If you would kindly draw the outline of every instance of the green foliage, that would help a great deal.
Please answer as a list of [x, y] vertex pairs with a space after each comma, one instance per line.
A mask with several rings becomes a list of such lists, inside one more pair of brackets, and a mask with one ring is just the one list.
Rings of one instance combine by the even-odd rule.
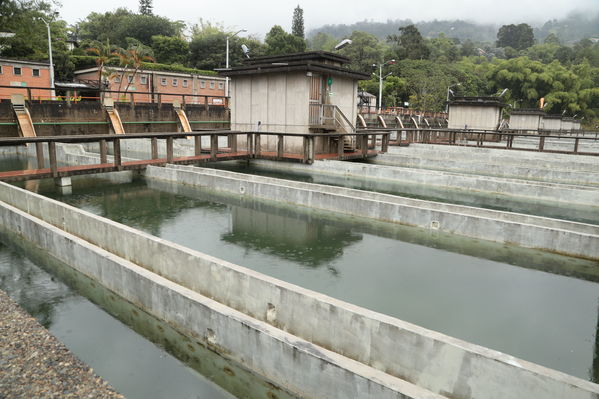
[[281, 55], [302, 52], [306, 50], [306, 41], [302, 38], [285, 32], [281, 26], [275, 24], [267, 34], [265, 39], [266, 49], [266, 55]]
[[64, 44], [67, 32], [66, 23], [60, 20], [54, 20], [54, 10], [52, 2], [29, 0], [5, 0], [0, 2], [0, 29], [4, 32], [10, 32], [16, 34], [10, 38], [0, 38], [0, 56], [34, 60], [48, 60], [47, 29], [44, 21], [49, 21], [54, 52], [66, 51]]
[[153, 4], [152, 0], [139, 0], [139, 13], [143, 15], [153, 15]]
[[523, 50], [528, 48], [534, 44], [534, 34], [531, 26], [525, 23], [517, 25], [512, 24], [508, 25], [503, 25], [499, 30], [497, 34], [497, 47], [510, 47], [516, 50]]
[[243, 38], [236, 36], [230, 37], [234, 32], [226, 32], [222, 26], [212, 24], [201, 21], [200, 24], [193, 27], [193, 31], [192, 40], [189, 46], [190, 53], [189, 58], [189, 66], [206, 70], [226, 67], [226, 39], [229, 35], [229, 52], [230, 66], [236, 66], [241, 64], [244, 58], [240, 45], [244, 44], [250, 48], [251, 56], [256, 56], [263, 55], [265, 46], [253, 37]]
[[387, 49], [385, 45], [378, 41], [376, 37], [364, 32], [354, 31], [350, 37], [352, 44], [340, 50], [338, 53], [351, 59], [350, 68], [359, 72], [370, 73], [373, 71], [373, 64], [384, 62], [382, 59], [383, 55]]
[[304, 26], [303, 9], [298, 5], [294, 10], [293, 14], [292, 23], [292, 34], [303, 39], [304, 39]]
[[179, 64], [183, 65], [187, 63], [189, 56], [189, 43], [177, 36], [168, 36], [156, 35], [152, 37], [152, 48], [157, 61], [166, 64]]
[[332, 36], [323, 32], [318, 32], [311, 40], [310, 38], [308, 46], [311, 50], [318, 51], [333, 51], [335, 46], [338, 41]]
[[428, 48], [430, 55], [430, 59], [439, 61], [440, 62], [452, 62], [456, 61], [459, 57], [460, 51], [456, 45], [453, 40], [447, 38], [444, 34], [440, 34], [437, 38], [429, 39], [426, 44]]
[[399, 28], [400, 35], [392, 35], [387, 39], [394, 44], [394, 49], [397, 59], [411, 59], [415, 60], [428, 59], [430, 51], [417, 28], [413, 24]]
[[[403, 102], [408, 100], [409, 96], [407, 89], [408, 87], [408, 83], [406, 79], [395, 76], [390, 76], [383, 80], [383, 91], [382, 102], [383, 106], [388, 107], [402, 106]], [[378, 102], [379, 90], [379, 78], [374, 77], [366, 81], [361, 81], [359, 85], [360, 89], [368, 92], [376, 96]]]
[[120, 8], [114, 11], [103, 13], [92, 13], [88, 15], [86, 19], [79, 24], [79, 34], [81, 39], [93, 40], [105, 42], [107, 40], [121, 47], [127, 47], [127, 38], [133, 38], [148, 46], [152, 45], [152, 36], [160, 35], [165, 36], [178, 36], [185, 26], [180, 22], [175, 22], [163, 17], [151, 15], [135, 14], [125, 8]]

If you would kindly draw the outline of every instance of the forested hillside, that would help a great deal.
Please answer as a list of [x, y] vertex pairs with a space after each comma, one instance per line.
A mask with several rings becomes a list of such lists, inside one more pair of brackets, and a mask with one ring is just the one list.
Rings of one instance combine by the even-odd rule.
[[[441, 33], [448, 37], [463, 41], [468, 39], [474, 42], [494, 42], [500, 25], [484, 24], [462, 20], [443, 20], [423, 21], [415, 23], [408, 19], [397, 19], [384, 22], [363, 21], [348, 25], [343, 24], [327, 25], [308, 31], [308, 38], [312, 38], [319, 33], [324, 33], [340, 39], [350, 35], [354, 31], [360, 31], [369, 33], [380, 39], [384, 39], [397, 32], [398, 27], [414, 24], [425, 38], [435, 38]], [[599, 13], [592, 15], [574, 13], [563, 18], [551, 20], [541, 25], [530, 24], [533, 28], [535, 36], [540, 42], [551, 33], [555, 34], [562, 43], [571, 43], [589, 37], [599, 37]]]

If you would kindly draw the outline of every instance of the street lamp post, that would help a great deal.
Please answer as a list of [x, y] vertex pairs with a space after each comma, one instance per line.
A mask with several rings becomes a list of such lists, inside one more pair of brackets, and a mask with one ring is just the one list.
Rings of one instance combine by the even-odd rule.
[[[378, 76], [379, 80], [379, 88], [378, 109], [378, 113], [381, 113], [382, 105], [382, 94], [383, 80], [387, 77], [391, 75], [393, 73], [389, 73], [383, 77], [382, 74], [382, 67], [388, 64], [394, 64], [396, 59], [392, 59], [378, 65], [379, 67], [379, 72]], [[372, 65], [376, 67], [376, 63]], [[376, 76], [376, 73], [373, 74]]]
[[449, 97], [451, 90], [452, 87], [461, 86], [461, 83], [458, 83], [448, 86], [447, 91], [446, 104], [445, 113], [448, 113], [448, 109]]
[[45, 24], [47, 28], [48, 45], [49, 63], [50, 82], [51, 92], [51, 96], [53, 100], [55, 97], [55, 92], [54, 71], [52, 51], [51, 37], [50, 24], [45, 19], [41, 18], [40, 18]]
[[[247, 30], [246, 29], [242, 29], [231, 35], [227, 35], [226, 38], [226, 69], [229, 69], [229, 38], [235, 37], [237, 35], [242, 32], [247, 32]], [[229, 98], [229, 78], [228, 75], [225, 79], [225, 96]]]

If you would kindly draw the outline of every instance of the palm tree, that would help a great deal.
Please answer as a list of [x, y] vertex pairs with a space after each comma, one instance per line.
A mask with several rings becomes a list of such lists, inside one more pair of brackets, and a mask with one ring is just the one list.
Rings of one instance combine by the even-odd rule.
[[114, 57], [114, 53], [117, 48], [110, 45], [109, 40], [107, 40], [105, 46], [102, 42], [97, 42], [96, 46], [88, 48], [86, 51], [95, 55], [96, 55], [96, 64], [98, 67], [98, 87], [101, 91], [103, 87], [103, 81], [102, 77], [107, 76], [106, 72], [104, 68], [106, 64], [110, 59]]
[[125, 90], [124, 90], [126, 95], [132, 81], [143, 64], [143, 62], [153, 62], [156, 60], [150, 55], [152, 51], [144, 46], [132, 46], [127, 50], [122, 52], [120, 56], [121, 60], [121, 63], [123, 63], [127, 66], [131, 65], [134, 69], [131, 80], [130, 78], [127, 83]]

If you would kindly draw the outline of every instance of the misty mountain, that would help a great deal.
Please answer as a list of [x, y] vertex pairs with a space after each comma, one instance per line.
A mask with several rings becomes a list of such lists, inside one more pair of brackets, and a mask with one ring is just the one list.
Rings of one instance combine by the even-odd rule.
[[[462, 20], [443, 20], [423, 21], [415, 23], [409, 19], [398, 19], [385, 22], [363, 21], [348, 25], [344, 24], [327, 25], [308, 31], [308, 39], [320, 32], [327, 33], [338, 39], [350, 36], [353, 31], [362, 31], [370, 33], [383, 40], [389, 35], [398, 34], [398, 28], [406, 25], [415, 24], [423, 36], [429, 38], [437, 37], [440, 33], [444, 33], [447, 37], [458, 39], [462, 41], [469, 39], [475, 42], [495, 42], [497, 33], [500, 25], [479, 23]], [[549, 33], [555, 33], [562, 43], [571, 43], [587, 37], [599, 37], [599, 13], [593, 16], [577, 13], [573, 13], [559, 20], [554, 19], [543, 24], [530, 24], [534, 30], [536, 41], [541, 42]], [[523, 21], [516, 21], [513, 23], [520, 23]]]

